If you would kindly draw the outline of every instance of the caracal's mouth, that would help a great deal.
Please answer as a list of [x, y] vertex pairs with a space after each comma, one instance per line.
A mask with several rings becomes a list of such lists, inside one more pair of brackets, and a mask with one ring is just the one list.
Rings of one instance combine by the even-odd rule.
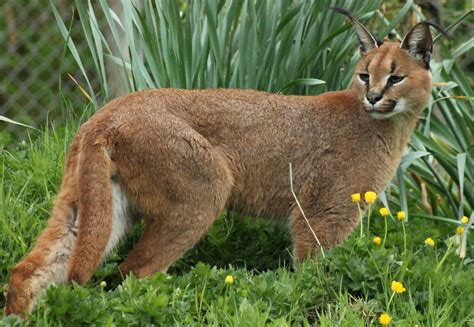
[[365, 111], [369, 113], [372, 118], [379, 119], [385, 119], [393, 116], [405, 110], [405, 99], [400, 99], [399, 101], [391, 100], [383, 100], [378, 102], [374, 104], [370, 104], [365, 98], [364, 100], [364, 107]]

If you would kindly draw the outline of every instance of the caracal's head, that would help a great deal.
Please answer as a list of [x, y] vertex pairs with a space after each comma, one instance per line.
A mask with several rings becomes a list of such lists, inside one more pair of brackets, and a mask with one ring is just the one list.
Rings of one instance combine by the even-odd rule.
[[348, 12], [342, 9], [335, 8], [335, 10], [348, 16], [355, 28], [360, 45], [361, 59], [356, 67], [353, 79], [353, 88], [359, 96], [365, 110], [375, 119], [384, 119], [395, 116], [406, 116], [400, 114], [417, 114], [428, 104], [431, 88], [431, 74], [429, 70], [429, 64], [431, 57], [433, 43], [430, 31], [432, 23], [424, 22], [418, 23], [407, 33], [402, 42], [379, 41], [373, 34]]

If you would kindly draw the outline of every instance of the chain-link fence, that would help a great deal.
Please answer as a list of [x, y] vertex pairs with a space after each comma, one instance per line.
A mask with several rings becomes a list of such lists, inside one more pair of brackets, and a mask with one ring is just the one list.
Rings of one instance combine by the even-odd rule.
[[[70, 103], [71, 107], [79, 109], [84, 105], [85, 99], [73, 80], [68, 74], [80, 81], [80, 75], [72, 57], [64, 46], [65, 42], [60, 33], [48, 0], [2, 0], [0, 4], [0, 67], [0, 115], [31, 126], [41, 126], [46, 120], [55, 121], [61, 119], [63, 107], [61, 97], [65, 99]], [[74, 39], [80, 53], [88, 50], [86, 40], [81, 41], [82, 31], [78, 17], [74, 17], [73, 2], [65, 0], [53, 0], [55, 5], [63, 19], [68, 25], [71, 35]], [[0, 132], [6, 131], [18, 136], [25, 132], [25, 128], [0, 121]], [[92, 84], [98, 84], [93, 79]]]

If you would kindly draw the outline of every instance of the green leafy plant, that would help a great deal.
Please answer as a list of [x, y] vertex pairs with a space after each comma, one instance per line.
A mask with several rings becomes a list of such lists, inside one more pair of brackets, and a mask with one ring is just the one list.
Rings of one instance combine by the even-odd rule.
[[[120, 16], [104, 1], [100, 1], [102, 12], [108, 22], [106, 27], [98, 26], [97, 14], [92, 9], [90, 2], [76, 1], [77, 9], [96, 69], [96, 74], [101, 76], [101, 96], [106, 99], [110, 96], [108, 66], [121, 73], [116, 76], [126, 92], [156, 87], [201, 88], [229, 87], [234, 88], [251, 88], [273, 92], [284, 90], [302, 94], [315, 93], [344, 88], [349, 82], [354, 62], [357, 58], [353, 56], [355, 33], [347, 33], [350, 24], [344, 24], [344, 17], [329, 9], [329, 1], [258, 1], [254, 0], [240, 1], [187, 1], [180, 7], [176, 1], [144, 1], [140, 10], [127, 1], [120, 1], [124, 13]], [[100, 103], [92, 89], [87, 74], [73, 40], [69, 36], [68, 31], [53, 5], [58, 23], [70, 50], [83, 74], [89, 96], [97, 107]], [[363, 20], [373, 15], [381, 1], [360, 2], [340, 0], [335, 4], [350, 9]]]
[[[400, 202], [396, 201], [391, 206], [399, 206], [408, 211], [409, 201], [411, 207], [410, 216], [433, 219], [447, 223], [458, 225], [463, 216], [471, 217], [468, 228], [472, 227], [474, 215], [474, 115], [473, 106], [474, 92], [472, 79], [464, 74], [456, 62], [458, 58], [474, 47], [474, 43], [470, 40], [461, 44], [453, 51], [444, 43], [439, 43], [439, 49], [444, 59], [439, 62], [433, 61], [432, 68], [434, 85], [431, 102], [424, 114], [409, 144], [410, 150], [404, 157], [397, 174], [398, 184], [393, 185], [395, 191], [399, 193]], [[469, 247], [470, 257], [474, 257], [474, 247], [467, 244], [468, 237], [464, 235], [461, 253], [463, 257]], [[455, 27], [473, 13], [470, 11], [461, 17], [447, 29], [455, 34]]]

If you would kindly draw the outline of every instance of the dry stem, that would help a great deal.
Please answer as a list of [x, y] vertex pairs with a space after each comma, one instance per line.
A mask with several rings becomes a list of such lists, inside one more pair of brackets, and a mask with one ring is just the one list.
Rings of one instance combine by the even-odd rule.
[[315, 239], [322, 252], [322, 256], [325, 257], [325, 254], [320, 242], [316, 234], [310, 224], [309, 221], [306, 216], [294, 191], [293, 184], [293, 180], [292, 165], [293, 164], [289, 163], [289, 167], [290, 185], [291, 192], [300, 211], [307, 224]]

